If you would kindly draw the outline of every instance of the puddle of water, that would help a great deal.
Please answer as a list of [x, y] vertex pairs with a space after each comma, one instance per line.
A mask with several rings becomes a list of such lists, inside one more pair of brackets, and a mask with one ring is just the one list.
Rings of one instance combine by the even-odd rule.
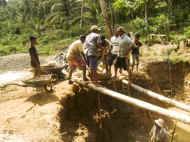
[[19, 135], [15, 135], [5, 134], [0, 134], [0, 142], [26, 142], [26, 141], [23, 136]]
[[28, 79], [32, 77], [32, 73], [28, 71], [10, 71], [0, 74], [0, 86], [3, 85], [4, 85], [15, 82], [16, 81], [20, 81]]

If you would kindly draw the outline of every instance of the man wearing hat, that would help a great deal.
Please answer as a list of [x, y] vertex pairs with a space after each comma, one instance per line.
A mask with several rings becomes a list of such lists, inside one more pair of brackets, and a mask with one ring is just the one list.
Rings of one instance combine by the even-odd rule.
[[84, 81], [87, 80], [86, 75], [86, 62], [84, 54], [83, 45], [85, 41], [86, 36], [82, 35], [81, 35], [79, 40], [74, 41], [69, 47], [68, 52], [66, 56], [69, 66], [69, 83], [72, 83], [71, 78], [72, 78], [72, 74], [73, 72], [77, 67], [83, 70], [83, 79]]
[[134, 44], [130, 37], [127, 35], [124, 28], [120, 26], [117, 30], [120, 37], [119, 42], [119, 49], [115, 64], [115, 77], [117, 77], [117, 73], [119, 68], [121, 73], [124, 68], [124, 70], [128, 70], [129, 68], [129, 54], [132, 49], [132, 47]]
[[98, 26], [95, 25], [91, 26], [90, 31], [91, 32], [87, 35], [84, 45], [85, 52], [87, 59], [88, 65], [90, 69], [90, 76], [93, 81], [97, 81], [97, 74], [98, 58], [98, 49], [102, 47], [101, 44], [102, 44], [101, 37], [99, 33], [100, 29]]
[[115, 32], [115, 35], [112, 36], [110, 41], [111, 45], [111, 49], [110, 53], [108, 57], [108, 67], [109, 65], [108, 69], [110, 74], [111, 74], [111, 68], [114, 63], [114, 62], [116, 59], [118, 55], [119, 51], [119, 44], [120, 38], [118, 28], [117, 28]]
[[169, 142], [169, 134], [166, 129], [165, 127], [165, 123], [163, 119], [160, 118], [154, 121], [154, 124], [150, 132], [150, 142]]
[[40, 76], [40, 63], [38, 53], [35, 46], [36, 46], [37, 42], [37, 38], [35, 36], [31, 36], [30, 39], [30, 45], [29, 52], [31, 59], [31, 65], [34, 71], [34, 77], [36, 77]]

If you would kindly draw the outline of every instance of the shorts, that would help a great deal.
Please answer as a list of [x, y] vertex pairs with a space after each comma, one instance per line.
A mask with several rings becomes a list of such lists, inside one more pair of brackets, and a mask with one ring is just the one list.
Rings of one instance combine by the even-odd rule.
[[108, 56], [108, 60], [107, 58], [108, 62], [107, 60], [109, 66], [113, 65], [114, 62], [117, 57], [117, 55], [110, 53]]
[[115, 64], [115, 67], [118, 68], [122, 69], [127, 70], [127, 66], [126, 59], [125, 57], [117, 57]]
[[72, 69], [76, 69], [77, 67], [81, 69], [85, 68], [86, 64], [85, 66], [85, 61], [81, 58], [77, 57], [79, 58], [69, 58], [68, 61], [69, 67]]
[[132, 57], [133, 65], [138, 65], [139, 63], [139, 54], [132, 54]]
[[95, 56], [87, 56], [87, 60], [89, 68], [92, 70], [97, 70], [98, 60], [99, 59]]

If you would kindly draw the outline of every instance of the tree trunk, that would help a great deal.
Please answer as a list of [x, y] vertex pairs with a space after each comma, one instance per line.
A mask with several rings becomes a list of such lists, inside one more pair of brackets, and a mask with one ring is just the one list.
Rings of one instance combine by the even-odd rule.
[[81, 15], [80, 24], [80, 28], [81, 30], [83, 26], [83, 22], [84, 18], [83, 20], [84, 7], [85, 0], [82, 0], [81, 11]]
[[145, 25], [146, 30], [145, 28], [146, 35], [146, 39], [148, 35], [148, 0], [145, 0], [145, 5], [144, 3], [145, 7], [144, 6], [145, 10], [144, 8], [145, 13], [144, 17]]
[[112, 35], [112, 30], [111, 26], [110, 17], [108, 13], [108, 11], [107, 4], [105, 0], [99, 0], [100, 5], [103, 17], [104, 17], [105, 24], [106, 28], [106, 32], [107, 32], [109, 39]]
[[168, 15], [167, 28], [167, 37], [169, 41], [170, 33], [170, 25], [172, 18], [171, 20], [172, 16], [172, 12], [173, 14], [172, 9], [172, 0], [167, 0], [168, 8]]

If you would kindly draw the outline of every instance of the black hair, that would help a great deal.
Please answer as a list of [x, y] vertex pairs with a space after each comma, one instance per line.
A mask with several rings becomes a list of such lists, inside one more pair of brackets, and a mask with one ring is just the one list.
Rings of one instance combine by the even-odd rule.
[[140, 38], [140, 34], [138, 33], [136, 33], [135, 36], [136, 38]]
[[31, 41], [36, 39], [38, 38], [34, 36], [30, 36], [29, 39]]

